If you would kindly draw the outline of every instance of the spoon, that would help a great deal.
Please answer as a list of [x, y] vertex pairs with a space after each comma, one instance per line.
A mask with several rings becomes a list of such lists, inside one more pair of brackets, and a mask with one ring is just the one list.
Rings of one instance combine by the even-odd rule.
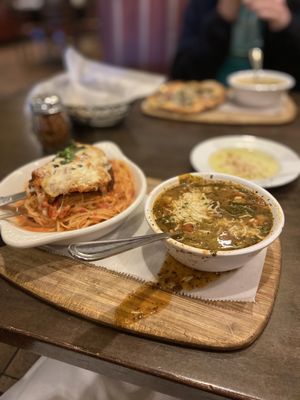
[[249, 50], [249, 52], [248, 57], [249, 55], [249, 61], [252, 68], [254, 72], [254, 78], [255, 80], [259, 78], [259, 74], [262, 69], [263, 63], [263, 52], [260, 48], [256, 47], [255, 47]]
[[100, 260], [132, 249], [152, 243], [161, 240], [180, 236], [180, 233], [177, 232], [172, 234], [166, 233], [159, 233], [140, 236], [124, 239], [109, 240], [86, 242], [70, 244], [68, 247], [68, 251], [70, 255], [79, 260], [92, 261]]

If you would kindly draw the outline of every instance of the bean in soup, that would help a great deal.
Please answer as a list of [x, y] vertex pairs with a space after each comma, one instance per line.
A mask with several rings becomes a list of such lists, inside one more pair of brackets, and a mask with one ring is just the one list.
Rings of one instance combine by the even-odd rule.
[[200, 177], [187, 174], [179, 177], [179, 184], [166, 190], [156, 200], [153, 207], [153, 213], [157, 224], [163, 232], [181, 232], [176, 240], [193, 247], [210, 250], [213, 254], [218, 251], [239, 249], [254, 245], [267, 236], [273, 226], [273, 218], [271, 209], [262, 197], [241, 185], [231, 182], [206, 180]]

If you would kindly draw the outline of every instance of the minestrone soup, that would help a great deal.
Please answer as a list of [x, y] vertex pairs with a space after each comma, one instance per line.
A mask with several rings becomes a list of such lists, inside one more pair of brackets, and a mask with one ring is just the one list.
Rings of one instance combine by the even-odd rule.
[[187, 174], [179, 177], [179, 184], [166, 190], [156, 200], [153, 206], [153, 213], [157, 224], [163, 232], [179, 233], [176, 239], [184, 244], [214, 252], [228, 250], [241, 249], [256, 244], [269, 234], [273, 224], [273, 218], [271, 209], [264, 199], [255, 192], [250, 190], [243, 186], [229, 181], [211, 180], [206, 180], [200, 177]]

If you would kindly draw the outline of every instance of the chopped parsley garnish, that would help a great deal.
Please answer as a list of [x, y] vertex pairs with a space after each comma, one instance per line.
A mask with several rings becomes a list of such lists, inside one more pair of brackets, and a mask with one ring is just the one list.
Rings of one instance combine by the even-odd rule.
[[69, 146], [62, 150], [57, 153], [55, 158], [62, 158], [62, 160], [60, 162], [61, 165], [66, 164], [74, 160], [76, 152], [77, 152], [85, 147], [81, 146], [77, 146], [77, 144], [73, 141], [72, 141]]

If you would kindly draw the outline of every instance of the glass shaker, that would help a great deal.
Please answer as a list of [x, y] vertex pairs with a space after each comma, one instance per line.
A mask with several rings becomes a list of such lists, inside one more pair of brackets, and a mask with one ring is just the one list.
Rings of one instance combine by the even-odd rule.
[[66, 147], [70, 142], [72, 134], [72, 130], [70, 118], [65, 109], [59, 96], [55, 94], [51, 94], [47, 95], [40, 95], [33, 98], [31, 102], [32, 120], [32, 126], [33, 130], [43, 147], [44, 153], [54, 153]]

